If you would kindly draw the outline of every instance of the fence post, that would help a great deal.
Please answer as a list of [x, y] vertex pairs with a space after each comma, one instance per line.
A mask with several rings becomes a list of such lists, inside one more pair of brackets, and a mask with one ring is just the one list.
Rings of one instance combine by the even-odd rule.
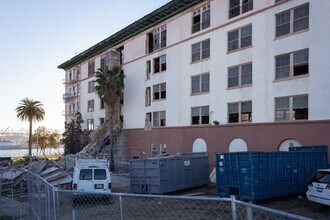
[[53, 212], [54, 220], [58, 219], [57, 218], [56, 206], [55, 191], [53, 187], [52, 189], [52, 193], [53, 207]]
[[231, 202], [232, 216], [232, 220], [237, 220], [237, 209], [235, 201], [236, 200], [234, 195], [231, 195]]
[[[253, 219], [252, 210], [251, 206], [247, 206], [247, 218], [248, 220], [252, 220]], [[253, 203], [251, 201], [250, 200], [249, 204]]]
[[74, 203], [72, 206], [72, 220], [76, 220], [77, 219], [77, 215], [76, 217], [77, 214], [76, 213], [76, 207]]
[[123, 212], [122, 201], [122, 197], [120, 194], [119, 196], [120, 210], [120, 219], [123, 220]]

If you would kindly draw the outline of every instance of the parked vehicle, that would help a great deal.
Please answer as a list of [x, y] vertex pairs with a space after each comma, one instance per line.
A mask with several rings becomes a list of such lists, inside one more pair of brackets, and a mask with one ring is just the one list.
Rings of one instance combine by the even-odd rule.
[[308, 190], [306, 193], [308, 200], [318, 203], [330, 206], [330, 169], [319, 169], [308, 182]]
[[111, 173], [109, 170], [109, 163], [107, 160], [95, 159], [77, 159], [73, 175], [72, 189], [78, 192], [96, 192], [94, 193], [103, 192], [111, 192]]

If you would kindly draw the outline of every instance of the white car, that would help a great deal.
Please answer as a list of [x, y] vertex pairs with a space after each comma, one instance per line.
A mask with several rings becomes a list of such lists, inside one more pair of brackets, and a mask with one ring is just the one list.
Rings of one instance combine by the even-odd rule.
[[72, 189], [78, 192], [88, 192], [92, 193], [105, 192], [111, 192], [111, 174], [109, 170], [109, 164], [107, 160], [93, 159], [78, 159], [75, 166], [74, 170], [72, 186]]
[[308, 191], [306, 192], [307, 198], [308, 200], [325, 205], [326, 205], [330, 206], [330, 169], [319, 169], [313, 177], [309, 180], [308, 185]]

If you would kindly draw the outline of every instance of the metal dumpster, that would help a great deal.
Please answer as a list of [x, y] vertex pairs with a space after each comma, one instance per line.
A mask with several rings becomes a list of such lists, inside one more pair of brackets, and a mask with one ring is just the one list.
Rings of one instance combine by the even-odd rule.
[[217, 180], [216, 185], [218, 195], [225, 196], [235, 195], [239, 198], [245, 200], [256, 200], [287, 195], [297, 193], [301, 193], [307, 191], [307, 182], [317, 169], [328, 168], [328, 153], [322, 147], [320, 151], [316, 151], [314, 146], [313, 151], [309, 146], [305, 152], [301, 146], [299, 151], [279, 152], [249, 152], [227, 153], [221, 153], [216, 155], [216, 176]]
[[176, 156], [170, 156], [137, 160], [130, 160], [130, 182], [131, 192], [135, 193], [139, 193], [162, 194], [198, 186], [201, 186], [209, 183], [209, 168], [208, 153], [183, 153]]

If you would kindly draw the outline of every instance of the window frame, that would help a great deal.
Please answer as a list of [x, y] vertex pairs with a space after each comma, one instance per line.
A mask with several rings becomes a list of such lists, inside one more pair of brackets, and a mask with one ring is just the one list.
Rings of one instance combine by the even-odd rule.
[[88, 63], [88, 77], [96, 75], [95, 74], [95, 60], [90, 60]]
[[[167, 43], [167, 27], [168, 26], [164, 25], [160, 27], [155, 29], [153, 32], [153, 51], [156, 51], [161, 49], [165, 47], [166, 47]], [[159, 41], [159, 44], [156, 40], [156, 36]]]
[[[309, 68], [310, 63], [309, 54], [309, 48], [305, 48], [303, 49], [286, 53], [278, 55], [275, 56], [275, 81], [279, 81], [287, 79], [294, 79], [309, 76], [310, 69]], [[305, 52], [306, 50], [307, 52], [307, 61], [302, 62], [298, 63], [295, 63], [295, 55]], [[303, 66], [301, 65], [307, 66], [307, 71], [306, 73], [302, 73], [296, 74], [295, 71], [295, 67], [299, 66]], [[278, 62], [282, 62], [278, 59], [288, 57], [289, 61], [289, 64], [285, 65], [279, 66]], [[287, 68], [288, 74], [282, 74], [283, 76], [277, 76], [281, 74], [279, 72], [278, 74], [278, 70], [283, 68]]]
[[[227, 32], [227, 53], [231, 53], [237, 51], [248, 48], [253, 46], [253, 30], [252, 23], [251, 23], [244, 26], [231, 30]], [[247, 27], [251, 27], [251, 34], [247, 36], [242, 36], [242, 30], [245, 28], [249, 28]], [[250, 44], [243, 47], [242, 46], [242, 40], [247, 38], [251, 38], [250, 43]], [[236, 32], [238, 33], [237, 39], [233, 40], [229, 40], [230, 34]], [[237, 48], [231, 49], [231, 43], [235, 42], [236, 40], [237, 42]]]
[[153, 73], [155, 74], [160, 73], [166, 71], [167, 67], [167, 58], [165, 53], [164, 55], [162, 55], [153, 59], [153, 62], [154, 66], [153, 64], [154, 71]]
[[[229, 0], [228, 9], [228, 19], [231, 19], [248, 12], [253, 10], [254, 5], [253, 0], [247, 0], [247, 2], [248, 3], [244, 4], [243, 0], [237, 0], [239, 1], [238, 5], [236, 5], [233, 7], [231, 7], [231, 1], [233, 0]], [[234, 10], [232, 9], [238, 8], [235, 10], [239, 9], [238, 10], [238, 15], [236, 10], [236, 14], [235, 13], [232, 17], [231, 15], [232, 13], [230, 12]], [[244, 6], [248, 6], [248, 10], [244, 11]]]
[[152, 99], [151, 98], [151, 87], [146, 87], [145, 96], [145, 107], [151, 106]]
[[[233, 89], [238, 88], [251, 86], [253, 82], [253, 65], [252, 61], [250, 62], [249, 62], [233, 66], [227, 68], [227, 89]], [[249, 74], [244, 74], [243, 76], [243, 67], [248, 66], [246, 65], [251, 65], [251, 73]], [[238, 70], [237, 76], [233, 77], [230, 76], [230, 70], [235, 68], [239, 69]], [[244, 83], [244, 85], [242, 81], [243, 77], [244, 76], [250, 76], [251, 74], [251, 82], [247, 83]], [[233, 78], [237, 78], [237, 85], [230, 86], [230, 79], [232, 79]]]
[[151, 60], [147, 60], [146, 63], [146, 80], [150, 80], [151, 76]]
[[[191, 124], [192, 126], [209, 125], [210, 123], [210, 109], [209, 105], [204, 105], [206, 106], [201, 106], [191, 107], [191, 114], [190, 118], [191, 120]], [[206, 108], [207, 108], [208, 115], [203, 115], [203, 109], [205, 112]], [[196, 110], [198, 111], [198, 115], [196, 115], [194, 114], [194, 110]], [[198, 123], [195, 123], [196, 119], [197, 116], [198, 118]], [[204, 121], [207, 117], [207, 123], [204, 123]], [[204, 116], [205, 118], [203, 118]]]
[[[154, 101], [158, 101], [165, 100], [166, 98], [166, 82], [162, 82], [164, 83], [161, 83], [153, 85], [153, 91], [152, 100]], [[156, 95], [154, 94], [158, 94], [158, 96]], [[156, 87], [157, 89], [157, 90], [155, 89]], [[155, 92], [158, 91], [157, 93]]]
[[92, 131], [90, 130], [94, 130], [94, 119], [87, 119], [87, 130]]
[[[309, 3], [306, 3], [293, 8], [283, 11], [279, 13], [275, 14], [275, 39], [276, 39], [288, 36], [299, 33], [304, 32], [309, 30], [310, 20], [310, 10]], [[278, 25], [278, 16], [285, 14], [285, 13], [289, 13], [289, 22], [285, 23], [286, 25], [289, 24], [289, 28], [288, 33], [280, 34], [278, 34], [278, 27], [285, 25], [283, 24]], [[294, 18], [295, 13], [295, 9], [296, 10], [300, 9], [307, 6], [308, 8], [308, 16], [307, 16], [297, 19]], [[308, 22], [307, 23], [307, 27], [303, 29], [300, 29], [295, 31], [295, 22], [298, 21], [305, 19], [307, 18]]]
[[[206, 59], [210, 59], [211, 51], [211, 41], [209, 37], [208, 39], [202, 40], [204, 41], [197, 42], [191, 45], [191, 63], [194, 63], [206, 60]], [[204, 43], [208, 43], [209, 47], [207, 48], [203, 48]], [[207, 51], [209, 52], [205, 55], [209, 54], [207, 55], [209, 56], [203, 57], [203, 52], [207, 52]], [[198, 59], [194, 60], [194, 54], [198, 54]], [[197, 46], [198, 48], [197, 52], [194, 53], [194, 47]]]
[[[252, 123], [253, 117], [252, 119], [253, 111], [253, 105], [252, 100], [245, 100], [247, 101], [234, 102], [228, 103], [227, 106], [227, 123], [229, 124], [248, 123]], [[243, 110], [243, 104], [247, 104], [245, 103], [250, 103], [250, 111], [245, 110], [244, 112]], [[231, 116], [229, 115], [233, 115], [235, 114], [237, 118], [237, 121], [231, 121]], [[237, 109], [236, 111], [232, 111], [230, 106], [232, 105], [237, 105]], [[247, 113], [248, 118], [247, 120], [243, 120], [244, 117], [242, 116], [246, 115]]]
[[[274, 121], [277, 122], [294, 121], [309, 120], [309, 98], [308, 94], [302, 94], [300, 95], [287, 96], [279, 97], [275, 97], [274, 100], [275, 113], [274, 116]], [[294, 106], [295, 98], [306, 98], [307, 106], [298, 108]], [[305, 118], [297, 119], [295, 113], [298, 109], [302, 109], [308, 112], [303, 112], [305, 113], [307, 117]], [[285, 102], [287, 102], [287, 107], [285, 108], [278, 108], [277, 100], [283, 100], [287, 99], [289, 99]], [[285, 113], [285, 118], [283, 117], [284, 115]]]
[[93, 112], [94, 110], [94, 99], [90, 100], [88, 100], [87, 108], [87, 112]]
[[[211, 9], [210, 4], [203, 6], [196, 10], [192, 12], [192, 16], [191, 21], [192, 21], [191, 32], [193, 34], [210, 27], [211, 21]], [[199, 15], [199, 22], [194, 23], [194, 18], [198, 17]], [[203, 18], [207, 17], [206, 18], [206, 19]], [[197, 27], [199, 28], [194, 28]]]
[[156, 128], [159, 127], [166, 127], [166, 111], [155, 111], [157, 112], [152, 112], [152, 127]]
[[[207, 73], [198, 74], [198, 75], [191, 76], [191, 95], [195, 95], [206, 94], [210, 92], [210, 76], [209, 72], [205, 72]], [[203, 82], [203, 77], [205, 77], [208, 76], [208, 82], [204, 83]], [[198, 84], [196, 85], [193, 84], [194, 80], [194, 78], [198, 78]], [[207, 86], [207, 90], [205, 91], [203, 91], [203, 85], [205, 85]], [[198, 91], [194, 92], [194, 86], [196, 86], [198, 87]]]
[[156, 157], [158, 154], [158, 145], [154, 143], [152, 143], [150, 147], [150, 157]]
[[91, 81], [89, 81], [88, 84], [88, 93], [92, 93], [95, 92], [95, 81], [93, 80]]

